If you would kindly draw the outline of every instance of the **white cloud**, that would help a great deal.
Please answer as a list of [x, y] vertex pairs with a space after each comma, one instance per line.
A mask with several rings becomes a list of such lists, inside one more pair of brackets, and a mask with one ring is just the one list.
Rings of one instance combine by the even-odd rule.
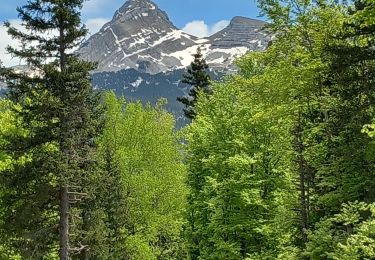
[[212, 25], [208, 25], [203, 21], [199, 20], [195, 20], [186, 24], [182, 30], [192, 35], [199, 37], [207, 37], [225, 28], [230, 22], [231, 21], [226, 20], [222, 20]]
[[107, 1], [99, 0], [91, 0], [89, 1], [85, 1], [82, 9], [83, 13], [90, 13], [97, 12], [103, 10], [102, 8], [105, 8], [105, 6], [107, 3]]
[[[0, 25], [0, 35], [2, 35], [2, 39], [0, 42], [0, 59], [2, 62], [6, 67], [25, 64], [25, 61], [18, 58], [14, 57], [6, 51], [7, 46], [10, 46], [17, 49], [21, 48], [22, 46], [19, 40], [12, 39], [12, 37], [7, 33], [7, 29], [4, 25]], [[28, 32], [28, 31], [22, 24], [21, 20], [17, 19], [12, 19], [14, 20], [9, 20], [10, 24], [14, 27], [22, 32]], [[57, 31], [56, 30], [54, 31], [46, 32], [44, 36], [48, 39], [50, 37], [54, 37], [52, 36], [57, 35]], [[28, 43], [27, 46], [35, 46], [36, 44], [34, 41], [32, 44]]]
[[206, 25], [204, 21], [192, 21], [185, 25], [183, 29], [182, 30], [187, 33], [198, 37], [205, 37], [209, 35], [209, 29], [207, 23]]
[[[19, 47], [20, 45], [19, 41], [13, 39], [9, 36], [7, 32], [7, 28], [1, 24], [0, 27], [0, 33], [1, 37], [0, 46], [0, 59], [3, 63], [3, 65], [8, 66], [13, 66], [18, 65], [20, 64], [20, 60], [16, 58], [12, 58], [11, 55], [6, 52], [6, 48], [8, 45], [14, 47]], [[20, 20], [10, 20], [9, 22], [15, 27], [18, 29], [22, 28]]]
[[[9, 67], [9, 66], [13, 66], [21, 64], [24, 64], [17, 58], [12, 58], [12, 56], [6, 52], [6, 48], [8, 45], [14, 47], [20, 47], [20, 44], [18, 40], [15, 40], [11, 38], [12, 37], [7, 34], [7, 28], [1, 24], [0, 25], [0, 33], [1, 37], [0, 46], [0, 60], [2, 61], [3, 65]], [[103, 18], [95, 18], [93, 19], [89, 19], [86, 21], [86, 25], [89, 30], [90, 34], [93, 34], [99, 31], [102, 26], [107, 22], [110, 20]], [[23, 26], [21, 26], [21, 21], [16, 19], [15, 20], [11, 20], [9, 21], [12, 25], [13, 26], [22, 31], [26, 31], [25, 30]]]
[[88, 19], [85, 23], [86, 26], [89, 30], [89, 32], [91, 35], [97, 33], [102, 27], [105, 23], [109, 22], [109, 19], [103, 18], [94, 18], [92, 19]]

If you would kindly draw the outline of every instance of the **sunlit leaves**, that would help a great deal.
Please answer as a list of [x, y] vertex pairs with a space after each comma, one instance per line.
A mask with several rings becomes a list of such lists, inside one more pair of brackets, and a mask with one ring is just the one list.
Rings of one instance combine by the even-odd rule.
[[[105, 97], [105, 124], [103, 133], [99, 141], [99, 154], [100, 164], [103, 172], [99, 178], [104, 178], [102, 184], [107, 185], [105, 189], [112, 189], [111, 197], [107, 198], [101, 194], [97, 194], [104, 203], [105, 214], [108, 222], [107, 230], [111, 233], [115, 231], [116, 237], [111, 238], [114, 242], [104, 240], [100, 245], [109, 247], [111, 253], [107, 254], [108, 259], [117, 258], [125, 253], [132, 259], [174, 259], [183, 253], [180, 236], [186, 191], [185, 182], [185, 168], [182, 163], [181, 152], [174, 131], [174, 118], [163, 109], [161, 101], [155, 108], [150, 105], [143, 105], [139, 102], [135, 103], [128, 103], [123, 99], [119, 99], [112, 93], [107, 93]], [[112, 228], [116, 227], [123, 232], [116, 231]]]

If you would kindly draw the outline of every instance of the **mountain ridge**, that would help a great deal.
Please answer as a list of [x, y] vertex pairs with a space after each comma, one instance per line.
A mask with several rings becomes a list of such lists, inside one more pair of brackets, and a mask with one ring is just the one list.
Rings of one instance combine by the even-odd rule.
[[[202, 53], [210, 67], [210, 75], [216, 81], [229, 72], [236, 71], [233, 60], [249, 51], [260, 51], [265, 49], [271, 37], [263, 29], [265, 22], [259, 20], [238, 16], [233, 17], [228, 26], [222, 30], [206, 38], [199, 38], [188, 34], [177, 28], [169, 19], [168, 15], [150, 0], [129, 0], [114, 13], [112, 20], [104, 25], [99, 32], [91, 36], [76, 53], [83, 59], [98, 62], [99, 68], [92, 72], [92, 81], [96, 90], [111, 90], [120, 96], [125, 96], [129, 101], [139, 100], [143, 102], [155, 104], [159, 98], [166, 98], [168, 102], [165, 108], [175, 115], [178, 127], [185, 125], [187, 121], [183, 114], [183, 105], [176, 101], [177, 97], [185, 95], [189, 90], [189, 86], [180, 82], [182, 75], [193, 60], [192, 55], [196, 53], [197, 47], [201, 47]], [[32, 75], [33, 71], [27, 66], [16, 66], [15, 71]], [[6, 93], [6, 86], [0, 81], [0, 95]]]
[[200, 46], [208, 64], [212, 67], [219, 70], [232, 69], [234, 60], [249, 51], [264, 50], [271, 37], [262, 29], [266, 23], [262, 21], [238, 16], [234, 17], [226, 28], [209, 37], [199, 38], [182, 31], [171, 22], [166, 12], [162, 10], [151, 0], [129, 0], [115, 12], [111, 21], [105, 24], [98, 33], [91, 36], [81, 47], [78, 52], [83, 59], [98, 62], [98, 68], [96, 72], [108, 72], [126, 69], [133, 69], [152, 74], [186, 68], [192, 60], [192, 56], [196, 51], [197, 47]]

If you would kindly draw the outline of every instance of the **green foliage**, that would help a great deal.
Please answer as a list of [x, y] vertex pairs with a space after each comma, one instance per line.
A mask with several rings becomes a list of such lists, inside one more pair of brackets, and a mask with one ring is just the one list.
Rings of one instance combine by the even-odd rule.
[[278, 221], [287, 218], [288, 213], [285, 209], [293, 196], [279, 191], [290, 188], [290, 172], [287, 164], [282, 164], [287, 158], [289, 147], [289, 140], [286, 134], [288, 125], [284, 124], [281, 112], [285, 107], [272, 107], [270, 102], [259, 102], [261, 93], [255, 91], [261, 88], [251, 80], [239, 76], [229, 79], [222, 84], [215, 84], [211, 96], [201, 96], [197, 104], [198, 115], [193, 123], [187, 128], [188, 180], [190, 191], [188, 202], [188, 218], [189, 223], [186, 229], [190, 259], [243, 259], [249, 256], [267, 259], [275, 255], [288, 234], [288, 229], [293, 230], [289, 222], [283, 223]]
[[[14, 161], [11, 154], [6, 152], [4, 149], [7, 145], [7, 141], [4, 136], [13, 135], [22, 135], [23, 130], [16, 128], [16, 117], [14, 112], [12, 112], [12, 103], [4, 99], [0, 99], [0, 172], [11, 168]], [[8, 242], [0, 231], [0, 259], [18, 260], [22, 258], [14, 252], [9, 245]], [[0, 207], [0, 222], [4, 221], [3, 220], [4, 209]], [[4, 191], [0, 189], [0, 196]]]
[[[7, 24], [10, 35], [25, 42], [22, 51], [9, 47], [9, 51], [31, 64], [37, 73], [32, 77], [0, 67], [0, 79], [5, 79], [10, 89], [9, 100], [0, 100], [0, 259], [58, 259], [58, 236], [61, 217], [59, 189], [66, 186], [76, 186], [87, 195], [80, 205], [70, 207], [72, 237], [69, 245], [83, 247], [71, 255], [72, 259], [233, 259], [375, 259], [375, 139], [375, 109], [374, 0], [355, 1], [349, 5], [338, 1], [260, 0], [259, 7], [270, 20], [268, 27], [276, 35], [265, 52], [247, 54], [236, 62], [240, 71], [209, 87], [208, 67], [199, 49], [182, 82], [192, 85], [189, 96], [178, 99], [186, 106], [185, 115], [195, 121], [183, 131], [185, 142], [179, 143], [175, 131], [173, 117], [163, 109], [163, 100], [155, 108], [141, 103], [129, 103], [111, 93], [104, 96], [103, 107], [98, 106], [99, 100], [92, 90], [89, 71], [94, 68], [93, 64], [81, 61], [66, 51], [78, 45], [86, 30], [81, 26], [79, 15], [83, 0], [56, 1], [34, 0], [19, 9], [20, 16], [31, 31], [23, 33]], [[60, 28], [60, 35], [45, 39], [42, 32]], [[46, 57], [54, 57], [51, 63], [46, 62]]]
[[317, 226], [315, 230], [309, 233], [309, 241], [307, 244], [305, 255], [312, 259], [334, 259], [338, 260], [361, 259], [373, 259], [375, 256], [375, 218], [375, 205], [362, 202], [353, 202], [355, 203], [344, 204], [340, 213], [335, 215], [320, 222]]
[[[123, 99], [118, 100], [112, 92], [105, 96], [105, 124], [103, 133], [99, 141], [99, 156], [101, 171], [97, 177], [101, 183], [92, 202], [96, 204], [95, 208], [100, 209], [102, 215], [99, 220], [103, 229], [102, 234], [96, 234], [90, 239], [97, 239], [91, 251], [93, 259], [178, 259], [183, 252], [180, 236], [182, 221], [182, 217], [185, 205], [185, 168], [181, 160], [181, 153], [174, 132], [174, 120], [172, 115], [163, 110], [161, 103], [155, 109], [148, 105], [144, 106], [140, 103], [128, 103]], [[100, 249], [106, 253], [99, 253]]]
[[[372, 7], [356, 3], [357, 12], [349, 13], [345, 5], [328, 2], [296, 1], [261, 1], [260, 6], [272, 21], [269, 27], [279, 33], [265, 52], [249, 54], [237, 62], [240, 69], [239, 74], [214, 87], [212, 96], [201, 96], [196, 107], [198, 116], [188, 130], [188, 181], [191, 191], [188, 201], [188, 226], [186, 234], [189, 244], [190, 259], [240, 259], [246, 257], [250, 259], [301, 259], [304, 246], [312, 237], [308, 231], [317, 230], [316, 240], [320, 236], [322, 252], [331, 250], [332, 240], [340, 240], [338, 234], [328, 236], [324, 220], [340, 211], [342, 203], [358, 200], [373, 201], [373, 158], [373, 141], [361, 131], [371, 132], [370, 127], [362, 128], [374, 117], [373, 100], [373, 39], [371, 22], [365, 22]], [[286, 225], [279, 216], [294, 216]], [[279, 227], [280, 233], [275, 233], [275, 227]], [[293, 187], [294, 180], [299, 186]], [[280, 231], [287, 226], [289, 230]], [[263, 197], [264, 192], [270, 196]], [[243, 214], [249, 218], [244, 220]]]
[[18, 108], [14, 107], [10, 101], [5, 99], [0, 99], [0, 170], [3, 171], [12, 167], [13, 159], [11, 154], [4, 149], [9, 145], [9, 143], [6, 138], [8, 136], [21, 136], [28, 135], [26, 131], [20, 128], [17, 128], [17, 120], [16, 113], [12, 110]]
[[[327, 72], [327, 65], [321, 54], [325, 47], [326, 42], [330, 40], [334, 34], [338, 32], [344, 20], [344, 15], [341, 7], [327, 8], [317, 8], [309, 7], [293, 24], [288, 26], [288, 31], [276, 38], [266, 52], [259, 54], [251, 54], [241, 59], [238, 63], [241, 69], [240, 73], [254, 82], [258, 87], [253, 89], [252, 95], [258, 96], [258, 102], [269, 102], [270, 110], [277, 112], [282, 116], [286, 131], [285, 135], [289, 137], [290, 146], [289, 155], [287, 160], [293, 173], [296, 184], [294, 194], [299, 197], [299, 202], [294, 202], [299, 211], [289, 212], [296, 217], [294, 225], [299, 227], [300, 233], [295, 239], [295, 245], [302, 246], [304, 242], [305, 232], [316, 220], [318, 215], [315, 209], [315, 204], [318, 197], [315, 193], [316, 174], [315, 165], [326, 165], [325, 158], [322, 154], [325, 148], [322, 143], [316, 143], [316, 138], [322, 138], [325, 134], [323, 129], [327, 106], [327, 99], [322, 88], [321, 76]], [[316, 164], [315, 158], [322, 161]]]
[[[67, 215], [62, 209], [63, 199], [59, 191], [64, 187], [78, 186], [81, 192], [85, 191], [86, 179], [94, 167], [93, 155], [94, 142], [99, 126], [100, 111], [97, 106], [99, 101], [92, 89], [89, 72], [94, 68], [94, 64], [82, 61], [73, 55], [71, 50], [80, 44], [87, 31], [81, 23], [79, 10], [82, 6], [83, 0], [56, 1], [52, 0], [31, 0], [17, 10], [27, 31], [20, 31], [6, 22], [10, 36], [22, 42], [22, 49], [17, 49], [9, 45], [8, 51], [16, 57], [26, 61], [34, 73], [30, 75], [23, 73], [16, 73], [9, 69], [1, 69], [1, 77], [9, 88], [8, 97], [13, 102], [14, 127], [19, 130], [13, 132], [2, 132], [2, 151], [12, 160], [0, 169], [0, 207], [2, 208], [0, 224], [0, 232], [11, 248], [25, 259], [37, 259], [56, 258], [58, 254], [59, 242], [68, 241], [62, 237], [69, 227], [71, 233], [76, 233], [70, 240], [71, 249], [78, 247], [84, 234], [82, 226], [77, 226], [74, 218], [79, 219], [82, 212], [79, 208], [72, 206], [69, 218], [71, 225], [61, 223]], [[7, 111], [1, 115], [7, 116]], [[50, 33], [56, 30], [57, 34]]]
[[[374, 115], [374, 100], [375, 92], [373, 88], [375, 75], [375, 61], [373, 53], [373, 43], [375, 35], [374, 27], [368, 24], [372, 18], [363, 15], [365, 10], [373, 8], [367, 1], [357, 1], [354, 8], [346, 19], [344, 24], [332, 42], [327, 43], [323, 53], [328, 69], [324, 80], [326, 107], [329, 114], [324, 125], [321, 125], [323, 131], [329, 134], [325, 138], [325, 153], [320, 155], [321, 160], [317, 160], [319, 177], [322, 181], [318, 192], [322, 194], [319, 203], [330, 210], [329, 214], [337, 212], [341, 203], [358, 200], [366, 200], [373, 201], [375, 197], [373, 192], [375, 188], [372, 180], [374, 176], [374, 158], [367, 154], [372, 145], [372, 140], [362, 133], [362, 126], [371, 121]], [[323, 157], [326, 165], [323, 165]]]

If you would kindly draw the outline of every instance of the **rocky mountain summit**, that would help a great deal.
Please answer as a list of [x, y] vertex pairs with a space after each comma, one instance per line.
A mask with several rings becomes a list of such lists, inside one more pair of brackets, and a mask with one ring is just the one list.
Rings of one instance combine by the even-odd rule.
[[245, 47], [249, 50], [264, 50], [269, 40], [269, 36], [263, 29], [266, 24], [265, 22], [259, 20], [242, 17], [237, 16], [233, 18], [229, 25], [227, 27], [208, 38], [213, 48], [228, 48]]
[[98, 72], [112, 72], [127, 69], [134, 69], [143, 73], [155, 74], [184, 68], [188, 66], [192, 60], [192, 56], [196, 51], [197, 47], [201, 46], [202, 52], [211, 68], [222, 70], [230, 68], [234, 59], [252, 50], [261, 50], [265, 48], [270, 37], [262, 29], [266, 23], [261, 21], [242, 17], [234, 17], [228, 27], [210, 37], [200, 39], [194, 36], [190, 35], [175, 27], [169, 19], [167, 14], [159, 8], [156, 4], [149, 0], [128, 0], [114, 15], [112, 20], [103, 26], [100, 31], [89, 38], [81, 47], [78, 52], [83, 59], [99, 62]]

